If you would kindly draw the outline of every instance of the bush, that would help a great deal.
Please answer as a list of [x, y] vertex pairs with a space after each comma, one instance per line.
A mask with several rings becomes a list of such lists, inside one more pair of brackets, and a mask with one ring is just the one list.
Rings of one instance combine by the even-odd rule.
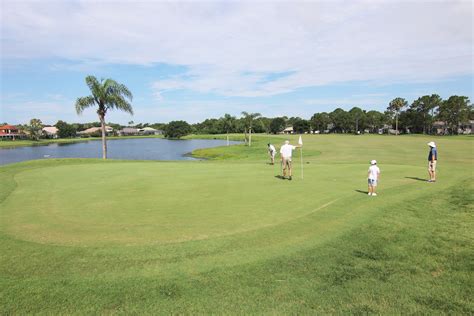
[[164, 131], [164, 136], [167, 138], [180, 138], [187, 135], [191, 133], [191, 127], [187, 122], [183, 121], [171, 121], [166, 127]]

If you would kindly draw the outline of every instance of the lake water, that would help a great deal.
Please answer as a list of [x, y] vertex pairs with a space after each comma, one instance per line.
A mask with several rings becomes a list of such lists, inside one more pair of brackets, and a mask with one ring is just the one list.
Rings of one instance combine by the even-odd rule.
[[[187, 155], [195, 149], [216, 147], [226, 145], [226, 140], [171, 140], [156, 138], [138, 138], [133, 139], [115, 139], [107, 141], [108, 149], [108, 158], [113, 159], [146, 160], [197, 160]], [[0, 148], [0, 165], [36, 159], [67, 158], [102, 158], [102, 142], [98, 140], [91, 141], [66, 144], [55, 144], [27, 147], [5, 148]], [[230, 144], [236, 144], [240, 142], [231, 141]]]

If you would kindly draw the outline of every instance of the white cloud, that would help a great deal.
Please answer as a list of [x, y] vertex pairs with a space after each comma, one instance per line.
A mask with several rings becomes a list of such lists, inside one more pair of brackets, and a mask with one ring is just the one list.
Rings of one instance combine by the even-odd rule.
[[[211, 92], [227, 96], [264, 96], [290, 92], [302, 87], [319, 86], [339, 82], [364, 80], [376, 83], [428, 81], [473, 73], [472, 34], [473, 7], [471, 1], [355, 1], [351, 2], [309, 1], [240, 2], [236, 1], [184, 2], [126, 1], [24, 1], [2, 0], [2, 34], [1, 59], [9, 60], [19, 58], [57, 58], [78, 61], [81, 68], [94, 67], [102, 63], [147, 64], [162, 63], [188, 66], [189, 72], [171, 78], [157, 79], [152, 85], [156, 97], [161, 98], [167, 91], [185, 89], [205, 93]], [[271, 81], [271, 74], [288, 72], [288, 76], [279, 76]]]

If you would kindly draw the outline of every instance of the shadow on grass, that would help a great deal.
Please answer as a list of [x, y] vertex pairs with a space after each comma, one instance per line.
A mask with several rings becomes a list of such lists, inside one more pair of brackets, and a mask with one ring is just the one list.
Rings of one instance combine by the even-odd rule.
[[404, 178], [420, 181], [427, 182], [427, 180], [425, 179], [420, 178], [416, 177], [406, 177]]
[[359, 193], [366, 194], [368, 194], [368, 191], [358, 190], [353, 190]]
[[280, 175], [277, 175], [274, 177], [282, 180], [285, 180], [286, 178]]

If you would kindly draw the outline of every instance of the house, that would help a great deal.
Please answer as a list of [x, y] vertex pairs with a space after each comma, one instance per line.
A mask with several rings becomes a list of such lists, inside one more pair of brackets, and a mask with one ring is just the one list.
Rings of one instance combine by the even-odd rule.
[[53, 126], [49, 126], [47, 127], [43, 127], [42, 131], [45, 136], [49, 138], [58, 138], [57, 131], [58, 133], [58, 131], [57, 127]]
[[445, 122], [441, 121], [434, 121], [432, 125], [434, 130], [437, 135], [443, 135], [448, 133]]
[[17, 138], [23, 138], [27, 135], [22, 134], [16, 126], [6, 124], [8, 125], [0, 126], [0, 138], [3, 139], [10, 139], [14, 140]]
[[124, 128], [118, 132], [120, 136], [138, 135], [139, 133], [138, 129], [130, 127], [126, 127]]
[[[92, 127], [85, 130], [77, 132], [78, 135], [83, 136], [88, 136], [96, 134], [101, 134], [101, 127]], [[113, 128], [109, 126], [105, 126], [106, 133], [108, 136], [114, 132]]]
[[460, 124], [459, 128], [458, 129], [458, 133], [461, 134], [473, 134], [474, 132], [474, 120], [469, 120], [468, 122]]
[[281, 134], [293, 134], [294, 130], [293, 132], [293, 127], [291, 126], [284, 129], [284, 130], [279, 133]]
[[150, 127], [145, 127], [137, 130], [140, 135], [159, 135], [163, 134], [163, 132], [162, 130], [158, 130]]

